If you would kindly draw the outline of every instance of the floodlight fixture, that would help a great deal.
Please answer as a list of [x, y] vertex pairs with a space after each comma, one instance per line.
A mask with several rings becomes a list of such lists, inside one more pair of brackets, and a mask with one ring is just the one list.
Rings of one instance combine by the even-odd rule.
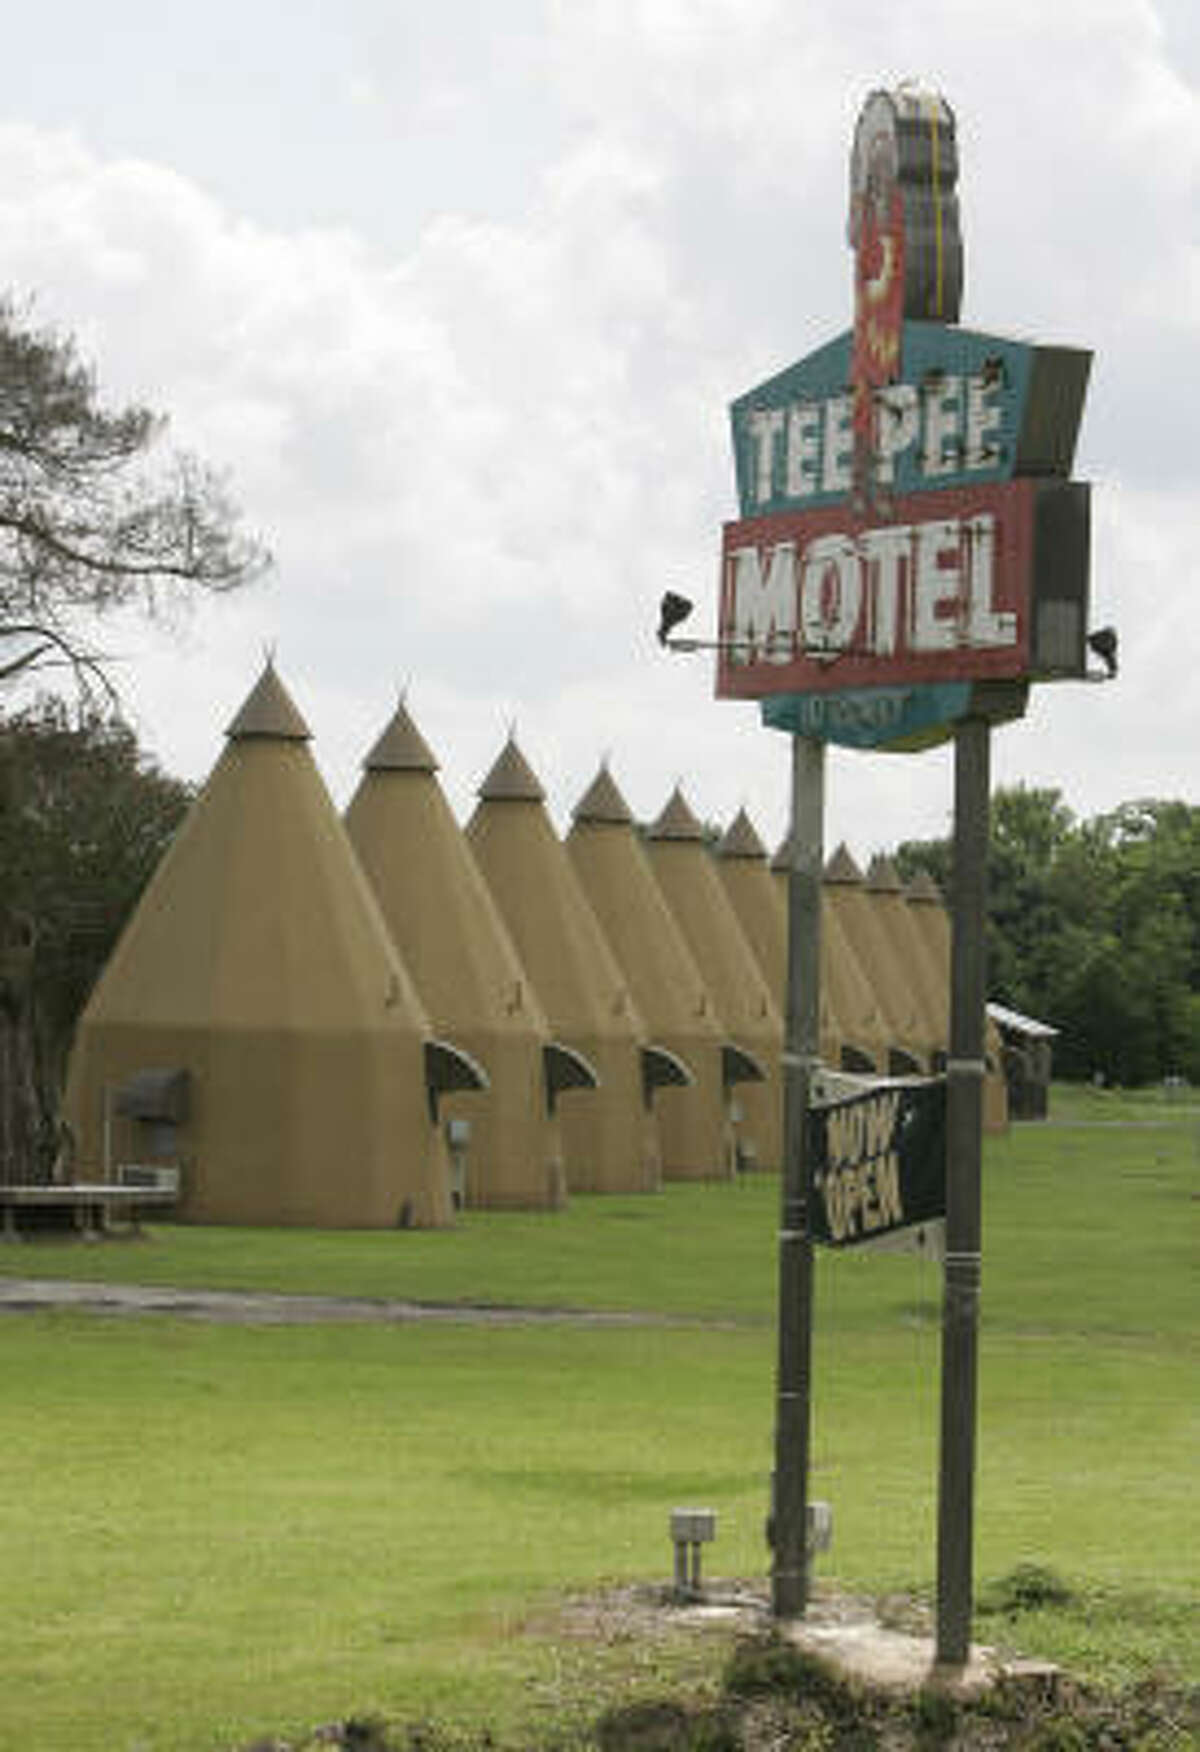
[[660, 618], [657, 636], [660, 644], [666, 645], [670, 634], [674, 629], [691, 615], [694, 605], [692, 600], [672, 591], [667, 591], [662, 597], [660, 605]]
[[1107, 626], [1088, 634], [1086, 642], [1088, 647], [1105, 665], [1105, 675], [1099, 679], [1113, 679], [1118, 673], [1118, 635], [1115, 627]]

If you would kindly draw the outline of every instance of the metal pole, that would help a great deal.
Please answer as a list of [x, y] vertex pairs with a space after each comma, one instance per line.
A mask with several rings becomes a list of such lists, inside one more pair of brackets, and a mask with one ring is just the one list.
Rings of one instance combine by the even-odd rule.
[[989, 833], [990, 724], [982, 717], [964, 720], [956, 729], [950, 1047], [948, 1063], [946, 1248], [943, 1299], [937, 1601], [937, 1663], [947, 1667], [963, 1667], [969, 1658], [972, 1613], [974, 1489], [977, 1412], [977, 1347], [980, 1285], [982, 1117], [985, 1068], [985, 958], [986, 874]]
[[792, 797], [788, 916], [787, 1010], [784, 1062], [784, 1158], [779, 1245], [779, 1293], [773, 1533], [772, 1611], [779, 1618], [804, 1616], [808, 1596], [807, 1512], [811, 1383], [813, 1256], [808, 1220], [808, 1178], [806, 1127], [812, 1072], [818, 1057], [821, 881], [823, 868], [824, 744], [796, 735], [792, 740]]

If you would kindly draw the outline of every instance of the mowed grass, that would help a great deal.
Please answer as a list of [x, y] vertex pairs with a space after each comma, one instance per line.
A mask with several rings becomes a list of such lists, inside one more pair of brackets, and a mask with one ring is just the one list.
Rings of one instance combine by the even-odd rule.
[[[10, 1630], [0, 1660], [2, 1742], [92, 1752], [204, 1752], [353, 1712], [494, 1724], [520, 1739], [613, 1691], [656, 1685], [677, 1657], [647, 1646], [592, 1647], [548, 1629], [562, 1593], [669, 1576], [668, 1510], [680, 1502], [711, 1504], [720, 1516], [712, 1574], [766, 1576], [762, 1527], [771, 1457], [776, 1183], [764, 1178], [640, 1199], [580, 1199], [561, 1217], [470, 1215], [453, 1235], [338, 1235], [158, 1229], [143, 1243], [17, 1245], [0, 1253], [5, 1273], [654, 1311], [670, 1323], [626, 1329], [420, 1326], [215, 1327], [173, 1319], [10, 1314], [0, 1324], [0, 1430], [9, 1487], [0, 1501], [0, 1596]], [[1078, 1592], [1075, 1607], [979, 1624], [979, 1632], [1120, 1679], [1159, 1666], [1194, 1675], [1197, 1589], [1196, 1197], [1200, 1131], [1192, 1113], [1148, 1106], [1135, 1127], [1096, 1125], [1112, 1108], [1085, 1098], [1061, 1126], [1019, 1128], [987, 1145], [977, 1573], [982, 1585], [1029, 1561], [1051, 1568]], [[821, 1256], [817, 1279], [813, 1492], [834, 1503], [835, 1543], [820, 1574], [874, 1593], [931, 1588], [934, 1567], [939, 1271], [913, 1257]]]

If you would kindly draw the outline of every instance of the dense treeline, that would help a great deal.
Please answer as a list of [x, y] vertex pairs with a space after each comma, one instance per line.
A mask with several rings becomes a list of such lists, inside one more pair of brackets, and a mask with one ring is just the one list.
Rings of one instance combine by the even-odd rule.
[[45, 1179], [63, 1146], [57, 1122], [59, 1096], [75, 1022], [132, 909], [187, 808], [191, 791], [143, 757], [133, 732], [117, 718], [46, 699], [33, 708], [0, 721], [0, 1125], [0, 1180]]
[[[988, 920], [988, 990], [992, 998], [1061, 1029], [1055, 1052], [1056, 1074], [1134, 1085], [1172, 1076], [1200, 1082], [1200, 808], [1178, 801], [1134, 801], [1090, 820], [1077, 820], [1057, 790], [1017, 787], [997, 790], [992, 801]], [[952, 849], [949, 840], [905, 842], [895, 856], [906, 879], [925, 867], [950, 899], [953, 891]]]

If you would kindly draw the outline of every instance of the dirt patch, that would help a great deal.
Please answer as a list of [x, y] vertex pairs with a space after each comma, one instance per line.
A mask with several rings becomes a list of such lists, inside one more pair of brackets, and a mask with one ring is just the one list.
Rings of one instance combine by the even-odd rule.
[[[711, 1678], [635, 1697], [614, 1677], [613, 1689], [625, 1696], [584, 1723], [567, 1711], [522, 1738], [519, 1745], [429, 1721], [398, 1726], [365, 1721], [330, 1724], [297, 1741], [258, 1740], [240, 1752], [495, 1752], [1191, 1752], [1200, 1742], [1200, 1692], [1151, 1681], [1119, 1693], [1085, 1685], [1047, 1665], [992, 1663], [978, 1650], [979, 1684], [931, 1673], [932, 1640], [922, 1628], [924, 1609], [912, 1600], [876, 1602], [824, 1589], [804, 1620], [783, 1633], [770, 1625], [766, 1595], [750, 1583], [711, 1584], [704, 1599], [680, 1604], [664, 1589], [632, 1587], [568, 1599], [556, 1612], [525, 1626], [526, 1635], [637, 1649], [691, 1635], [710, 1638]], [[895, 1615], [917, 1628], [896, 1628]]]
[[960, 1696], [977, 1696], [1004, 1676], [1052, 1675], [1056, 1670], [1044, 1663], [1015, 1662], [982, 1645], [973, 1646], [967, 1666], [944, 1671], [936, 1667], [933, 1628], [929, 1607], [906, 1595], [873, 1600], [817, 1584], [804, 1619], [776, 1627], [765, 1587], [752, 1583], [715, 1581], [706, 1586], [700, 1599], [680, 1601], [669, 1587], [634, 1586], [567, 1601], [556, 1624], [563, 1637], [612, 1642], [722, 1631], [744, 1636], [773, 1635], [820, 1658], [846, 1679], [884, 1688], [914, 1689], [928, 1684]]
[[36, 1278], [0, 1278], [0, 1314], [62, 1309], [118, 1316], [162, 1315], [218, 1323], [245, 1325], [287, 1325], [345, 1323], [427, 1323], [520, 1326], [568, 1323], [588, 1327], [621, 1328], [702, 1324], [712, 1328], [733, 1327], [735, 1322], [686, 1320], [646, 1313], [500, 1306], [485, 1304], [433, 1304], [403, 1300], [108, 1284]]

